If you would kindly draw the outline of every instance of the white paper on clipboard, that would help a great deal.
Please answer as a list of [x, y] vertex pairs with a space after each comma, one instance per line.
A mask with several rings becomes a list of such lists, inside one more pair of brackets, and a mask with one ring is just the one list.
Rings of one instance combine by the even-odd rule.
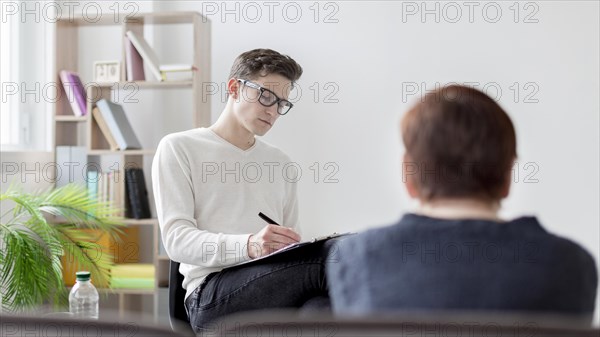
[[351, 234], [355, 234], [351, 232], [345, 233], [334, 233], [329, 235], [318, 237], [313, 238], [310, 240], [294, 243], [284, 247], [278, 250], [267, 255], [263, 256], [250, 260], [248, 260], [232, 266], [230, 267], [236, 267], [238, 266], [256, 262], [288, 251], [318, 242], [327, 240]]

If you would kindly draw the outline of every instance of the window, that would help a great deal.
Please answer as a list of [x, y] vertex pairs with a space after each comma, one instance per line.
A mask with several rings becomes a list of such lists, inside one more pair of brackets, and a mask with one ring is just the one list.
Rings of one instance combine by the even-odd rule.
[[[0, 17], [0, 146], [3, 151], [48, 151], [52, 145], [50, 128], [52, 106], [46, 96], [42, 88], [52, 80], [53, 48], [54, 24], [48, 20], [37, 20], [34, 15], [4, 15]], [[21, 2], [19, 11], [28, 10], [35, 10], [35, 2]]]
[[18, 71], [19, 67], [17, 54], [18, 50], [17, 41], [19, 41], [19, 26], [14, 18], [8, 16], [0, 20], [0, 82], [1, 86], [0, 91], [0, 144], [4, 145], [15, 146], [19, 144], [18, 84]]

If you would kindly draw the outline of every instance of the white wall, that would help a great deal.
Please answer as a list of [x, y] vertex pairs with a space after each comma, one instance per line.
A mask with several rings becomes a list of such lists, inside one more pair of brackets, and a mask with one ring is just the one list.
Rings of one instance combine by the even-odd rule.
[[[197, 10], [205, 13], [212, 22], [212, 80], [225, 82], [232, 62], [240, 52], [259, 47], [268, 47], [290, 55], [304, 67], [304, 74], [300, 82], [302, 95], [289, 115], [280, 119], [277, 126], [264, 138], [285, 150], [301, 165], [303, 172], [300, 188], [301, 217], [305, 235], [314, 235], [336, 231], [359, 230], [396, 221], [411, 205], [402, 187], [400, 176], [400, 148], [397, 124], [401, 115], [424, 91], [414, 94], [414, 83], [433, 89], [436, 83], [477, 82], [494, 97], [500, 87], [499, 102], [508, 112], [517, 128], [519, 164], [514, 170], [519, 173], [510, 196], [504, 203], [503, 214], [509, 218], [526, 214], [536, 215], [549, 230], [577, 241], [600, 261], [599, 203], [599, 91], [599, 6], [597, 2], [520, 2], [518, 19], [513, 2], [475, 2], [472, 15], [464, 2], [439, 3], [439, 23], [433, 13], [422, 18], [421, 2], [348, 2], [320, 3], [317, 21], [314, 2], [297, 2], [287, 5], [287, 16], [283, 9], [287, 2], [276, 2], [271, 15], [265, 2], [237, 3], [174, 1], [156, 3], [156, 10]], [[324, 174], [334, 172], [323, 167], [328, 161], [340, 167], [335, 176], [337, 183], [324, 183]], [[225, 104], [217, 95], [213, 100], [213, 121]], [[324, 96], [332, 93], [334, 87], [323, 88], [329, 82], [339, 89], [332, 97], [337, 103], [325, 103]], [[318, 184], [313, 181], [315, 171], [310, 169], [313, 162], [320, 163], [321, 173]], [[325, 23], [325, 16], [334, 12], [335, 23]], [[296, 4], [303, 13], [294, 24]], [[314, 82], [320, 85], [318, 101], [314, 96]], [[426, 9], [435, 9], [436, 2], [427, 2]], [[462, 16], [457, 17], [456, 5], [462, 10]], [[497, 7], [503, 12], [496, 18]], [[262, 10], [262, 16], [257, 15], [257, 7]]]
[[[337, 2], [336, 23], [323, 23], [324, 14], [333, 12], [334, 6], [325, 11], [321, 3], [320, 23], [313, 23], [315, 11], [309, 8], [313, 3], [298, 3], [303, 15], [297, 23], [288, 23], [294, 16], [293, 7], [289, 7], [289, 16], [281, 16], [284, 3], [274, 8], [273, 23], [269, 22], [268, 7], [257, 1], [263, 11], [261, 20], [252, 24], [256, 12], [240, 3], [238, 24], [233, 13], [222, 19], [221, 2], [186, 2], [159, 2], [156, 10], [213, 10], [215, 4], [220, 12], [208, 16], [212, 23], [212, 80], [221, 83], [226, 81], [233, 59], [241, 52], [258, 47], [269, 47], [290, 55], [304, 67], [304, 74], [300, 82], [302, 95], [289, 115], [282, 118], [265, 139], [281, 147], [303, 166], [301, 185], [302, 218], [307, 234], [349, 229], [356, 230], [396, 220], [407, 208], [407, 201], [401, 185], [399, 160], [401, 152], [398, 137], [397, 123], [402, 113], [421, 96], [410, 91], [423, 82], [427, 90], [435, 88], [435, 83], [478, 82], [480, 90], [485, 84], [490, 95], [495, 96], [498, 88], [502, 91], [499, 101], [512, 117], [517, 129], [520, 176], [511, 196], [505, 203], [505, 215], [535, 214], [552, 230], [577, 240], [598, 256], [599, 152], [598, 3], [537, 2], [536, 23], [523, 24], [524, 16], [535, 8], [521, 9], [520, 23], [514, 23], [514, 11], [509, 8], [513, 3], [494, 2], [502, 9], [502, 16], [496, 24], [484, 22], [494, 18], [494, 7], [488, 6], [488, 17], [481, 16], [485, 2], [474, 8], [473, 23], [469, 23], [468, 7], [462, 6], [463, 18], [456, 24], [445, 22], [455, 16], [448, 6], [445, 17], [442, 2], [440, 24], [429, 14], [423, 24], [419, 15], [407, 16], [403, 24], [403, 5], [399, 3]], [[338, 183], [324, 184], [326, 162], [336, 162]], [[213, 121], [217, 118], [225, 103], [220, 94], [213, 96]], [[314, 171], [309, 168], [314, 161], [321, 164], [320, 183], [313, 183]], [[326, 104], [324, 96], [333, 93], [335, 87], [323, 88], [329, 81], [340, 90], [330, 97], [340, 102]], [[515, 104], [514, 81], [520, 83], [519, 96]], [[315, 102], [314, 83], [320, 83], [319, 100]], [[523, 180], [527, 177], [538, 182], [526, 184]], [[526, 99], [540, 101], [525, 104]], [[235, 9], [233, 2], [225, 8]], [[433, 2], [426, 7], [434, 8]]]

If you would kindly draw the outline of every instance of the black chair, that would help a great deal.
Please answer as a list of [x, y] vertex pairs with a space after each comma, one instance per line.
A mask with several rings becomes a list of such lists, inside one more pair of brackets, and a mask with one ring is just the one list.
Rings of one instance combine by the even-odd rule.
[[188, 334], [193, 332], [185, 308], [185, 297], [186, 291], [182, 288], [183, 276], [179, 271], [180, 263], [170, 260], [169, 271], [169, 316], [171, 328], [177, 332]]

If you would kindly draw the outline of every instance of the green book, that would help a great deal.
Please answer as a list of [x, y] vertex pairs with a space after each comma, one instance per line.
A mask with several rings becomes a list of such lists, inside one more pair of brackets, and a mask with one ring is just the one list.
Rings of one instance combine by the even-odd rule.
[[110, 283], [112, 288], [124, 288], [147, 289], [151, 289], [155, 287], [155, 278], [142, 278], [116, 277], [112, 277]]

